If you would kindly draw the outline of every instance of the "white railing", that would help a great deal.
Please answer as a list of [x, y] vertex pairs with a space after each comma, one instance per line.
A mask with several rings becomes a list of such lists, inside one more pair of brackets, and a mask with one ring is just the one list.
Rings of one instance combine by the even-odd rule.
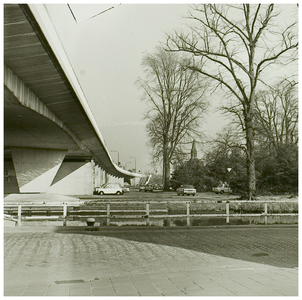
[[[67, 226], [67, 221], [72, 218], [77, 218], [84, 221], [88, 218], [106, 219], [106, 225], [110, 227], [111, 221], [119, 219], [144, 219], [145, 225], [150, 226], [150, 219], [164, 219], [168, 220], [182, 218], [186, 218], [186, 222], [187, 226], [191, 226], [191, 221], [193, 218], [212, 217], [224, 217], [228, 225], [231, 217], [239, 218], [246, 217], [264, 217], [264, 224], [268, 224], [268, 216], [298, 216], [298, 207], [296, 212], [289, 212], [285, 213], [277, 212], [268, 212], [268, 206], [270, 203], [277, 204], [273, 201], [226, 201], [221, 203], [213, 202], [194, 201], [190, 202], [178, 201], [151, 201], [147, 202], [137, 201], [111, 201], [109, 202], [101, 202], [96, 205], [87, 205], [77, 206], [69, 204], [53, 205], [45, 204], [41, 205], [29, 204], [4, 204], [4, 219], [15, 221], [17, 226], [22, 226], [22, 221], [39, 220], [55, 220], [63, 222], [63, 226]], [[255, 213], [243, 213], [242, 205], [246, 204], [250, 206], [259, 205], [263, 205], [262, 211]], [[195, 208], [198, 204], [200, 212], [202, 207], [210, 204], [217, 205], [219, 212], [211, 213], [210, 209], [205, 209], [206, 213], [193, 213], [199, 210]], [[234, 209], [230, 210], [230, 204], [234, 206], [239, 205], [241, 212], [234, 212]], [[185, 209], [175, 209], [179, 204], [183, 205]], [[135, 209], [136, 205], [144, 206], [144, 209]], [[297, 203], [295, 202], [276, 202], [282, 204]], [[175, 211], [181, 211], [181, 213], [171, 214]], [[155, 206], [162, 206], [166, 206], [161, 208]], [[195, 209], [191, 209], [193, 204]], [[126, 209], [128, 205], [131, 209]]]

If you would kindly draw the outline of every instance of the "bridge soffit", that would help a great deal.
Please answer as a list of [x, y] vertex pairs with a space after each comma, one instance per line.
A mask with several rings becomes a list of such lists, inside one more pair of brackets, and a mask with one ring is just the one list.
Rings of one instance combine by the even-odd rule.
[[4, 86], [13, 94], [17, 101], [22, 105], [32, 110], [49, 119], [60, 127], [69, 134], [81, 150], [85, 150], [89, 151], [86, 146], [59, 118], [39, 99], [24, 83], [13, 71], [4, 64]]

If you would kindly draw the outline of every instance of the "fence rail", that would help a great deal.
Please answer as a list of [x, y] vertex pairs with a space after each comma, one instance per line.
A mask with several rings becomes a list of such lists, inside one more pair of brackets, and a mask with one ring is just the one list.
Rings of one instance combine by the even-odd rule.
[[[186, 225], [191, 227], [191, 220], [195, 218], [212, 217], [216, 217], [225, 218], [225, 223], [230, 224], [230, 218], [255, 217], [264, 217], [264, 224], [268, 223], [267, 217], [272, 216], [298, 216], [298, 202], [250, 201], [229, 201], [217, 203], [213, 203], [198, 201], [187, 202], [179, 201], [151, 201], [147, 203], [139, 201], [124, 201], [112, 202], [103, 202], [95, 204], [77, 206], [65, 204], [59, 205], [53, 205], [45, 204], [41, 205], [27, 204], [4, 205], [4, 219], [16, 222], [16, 225], [21, 226], [23, 221], [43, 220], [62, 221], [63, 226], [67, 226], [67, 222], [76, 220], [85, 221], [89, 218], [94, 218], [99, 221], [103, 219], [108, 227], [113, 222], [124, 220], [144, 220], [145, 225], [150, 226], [152, 220], [164, 219], [169, 221], [172, 219], [182, 219], [186, 218]], [[288, 211], [281, 213], [280, 205], [287, 206]], [[291, 202], [294, 207], [288, 210], [288, 208]], [[280, 206], [277, 209], [273, 207], [275, 205]]]

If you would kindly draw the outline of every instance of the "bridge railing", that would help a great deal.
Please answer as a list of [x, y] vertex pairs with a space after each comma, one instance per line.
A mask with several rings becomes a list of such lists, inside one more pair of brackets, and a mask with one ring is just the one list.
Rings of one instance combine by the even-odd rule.
[[18, 226], [22, 226], [22, 222], [35, 221], [61, 221], [63, 226], [67, 226], [69, 221], [80, 221], [84, 222], [89, 218], [93, 218], [101, 224], [109, 226], [125, 221], [138, 221], [149, 227], [155, 220], [164, 220], [169, 224], [171, 220], [187, 220], [183, 225], [192, 226], [192, 220], [205, 217], [218, 218], [225, 218], [225, 224], [230, 224], [230, 218], [263, 217], [263, 224], [268, 224], [268, 217], [273, 216], [298, 216], [298, 202], [252, 201], [221, 201], [217, 202], [189, 201], [104, 201], [90, 204], [76, 205], [67, 204], [53, 205], [45, 204], [41, 205], [29, 204], [4, 204], [4, 219], [14, 221]]

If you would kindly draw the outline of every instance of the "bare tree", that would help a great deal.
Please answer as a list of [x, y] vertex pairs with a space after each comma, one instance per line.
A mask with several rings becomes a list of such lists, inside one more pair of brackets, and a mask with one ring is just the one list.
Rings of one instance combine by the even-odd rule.
[[288, 23], [283, 17], [279, 18], [279, 14], [274, 12], [274, 5], [252, 5], [248, 4], [236, 5], [203, 4], [194, 6], [189, 16], [197, 25], [189, 27], [190, 34], [176, 32], [174, 35], [168, 36], [167, 47], [170, 51], [184, 52], [196, 58], [190, 61], [189, 68], [212, 79], [216, 83], [215, 88], [220, 87], [227, 97], [233, 101], [234, 113], [238, 112], [238, 107], [243, 116], [242, 124], [245, 135], [245, 141], [248, 183], [248, 198], [251, 199], [255, 193], [256, 187], [254, 148], [254, 118], [255, 96], [257, 85], [261, 80], [266, 80], [268, 68], [277, 62], [285, 64], [295, 59], [298, 45], [297, 38], [297, 22]]
[[143, 90], [143, 95], [142, 99], [148, 103], [149, 107], [144, 116], [148, 121], [147, 126], [147, 130], [149, 137], [149, 145], [151, 146], [153, 158], [159, 162], [162, 158], [163, 166], [164, 189], [168, 189], [168, 182], [170, 178], [170, 165], [173, 159], [183, 154], [183, 146], [194, 139], [197, 139], [200, 134], [200, 127], [203, 113], [207, 107], [205, 100], [204, 102], [205, 82], [201, 83], [199, 74], [187, 68], [182, 67], [188, 63], [180, 59], [179, 55], [164, 51], [162, 48], [158, 48], [154, 54], [146, 54], [143, 59], [142, 63], [145, 73], [145, 79], [138, 78], [137, 85]]
[[267, 91], [261, 91], [256, 95], [255, 102], [255, 130], [258, 138], [262, 143], [266, 143], [269, 149], [271, 154], [275, 154], [279, 145], [298, 144], [298, 103], [297, 82], [288, 80], [286, 79], [276, 85]]

